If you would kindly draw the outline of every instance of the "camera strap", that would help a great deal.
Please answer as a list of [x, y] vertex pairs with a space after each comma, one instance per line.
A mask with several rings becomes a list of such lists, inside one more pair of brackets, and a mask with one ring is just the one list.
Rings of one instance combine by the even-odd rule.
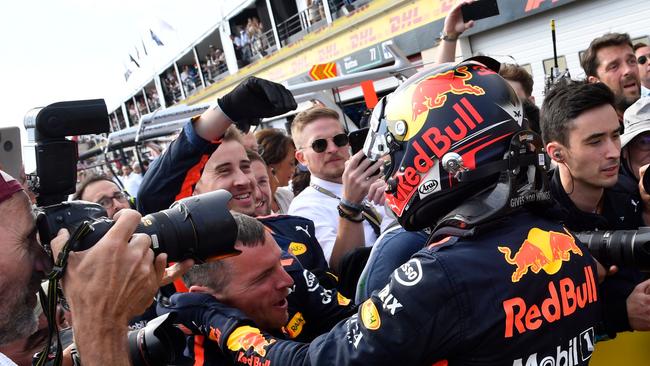
[[[62, 362], [62, 345], [60, 340], [56, 318], [58, 299], [60, 295], [59, 284], [64, 275], [69, 254], [76, 246], [79, 240], [89, 233], [91, 229], [90, 223], [86, 221], [77, 228], [63, 247], [57, 258], [51, 271], [48, 275], [49, 281], [47, 294], [44, 293], [43, 288], [39, 289], [39, 297], [43, 311], [47, 318], [49, 331], [48, 340], [42, 351], [34, 356], [33, 366], [43, 366], [48, 365], [59, 366]], [[53, 342], [56, 339], [55, 348], [53, 351]]]

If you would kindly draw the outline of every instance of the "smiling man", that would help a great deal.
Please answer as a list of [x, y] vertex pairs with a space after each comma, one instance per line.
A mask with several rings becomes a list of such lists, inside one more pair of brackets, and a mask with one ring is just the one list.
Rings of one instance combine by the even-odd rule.
[[610, 88], [616, 97], [615, 106], [621, 122], [624, 111], [640, 97], [640, 82], [637, 61], [631, 40], [627, 33], [608, 33], [591, 41], [582, 59], [581, 64], [589, 82], [593, 83], [602, 82]]

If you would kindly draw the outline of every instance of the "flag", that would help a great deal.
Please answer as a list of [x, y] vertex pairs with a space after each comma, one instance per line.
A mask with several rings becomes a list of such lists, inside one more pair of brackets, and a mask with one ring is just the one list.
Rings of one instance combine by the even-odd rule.
[[140, 66], [136, 60], [135, 60], [131, 54], [129, 54], [130, 61], [132, 62], [139, 68]]
[[148, 53], [146, 49], [144, 39], [141, 38], [142, 46], [145, 56], [148, 56]]
[[152, 38], [155, 43], [159, 46], [164, 46], [164, 44], [154, 32], [150, 29], [151, 38]]

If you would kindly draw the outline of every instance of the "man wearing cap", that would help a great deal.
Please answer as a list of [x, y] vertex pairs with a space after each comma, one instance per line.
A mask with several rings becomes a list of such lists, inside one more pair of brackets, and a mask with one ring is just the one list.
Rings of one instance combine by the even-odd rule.
[[[63, 289], [73, 314], [75, 339], [79, 354], [84, 360], [84, 365], [129, 365], [126, 339], [128, 319], [142, 312], [150, 302], [157, 290], [163, 275], [166, 255], [161, 255], [155, 260], [150, 248], [151, 239], [145, 234], [133, 234], [141, 216], [133, 210], [124, 210], [117, 215], [116, 223], [97, 244], [87, 251], [70, 253], [63, 283]], [[28, 197], [19, 183], [12, 177], [0, 170], [0, 249], [3, 254], [0, 258], [2, 273], [0, 277], [0, 293], [4, 294], [0, 308], [0, 344], [5, 344], [19, 338], [29, 336], [37, 330], [38, 320], [34, 311], [37, 299], [36, 294], [44, 274], [50, 270], [51, 262], [37, 240], [34, 214]], [[52, 242], [52, 250], [57, 254], [69, 238], [67, 231], [62, 230]], [[13, 365], [4, 355], [0, 354], [0, 365]]]
[[637, 62], [639, 74], [641, 85], [641, 97], [646, 97], [650, 96], [650, 46], [644, 43], [640, 42], [634, 45], [635, 56], [637, 57]]
[[621, 175], [625, 176], [632, 179], [634, 183], [638, 183], [640, 176], [640, 168], [650, 163], [650, 98], [641, 98], [626, 110], [624, 114], [624, 132], [621, 136], [622, 159], [621, 166]]

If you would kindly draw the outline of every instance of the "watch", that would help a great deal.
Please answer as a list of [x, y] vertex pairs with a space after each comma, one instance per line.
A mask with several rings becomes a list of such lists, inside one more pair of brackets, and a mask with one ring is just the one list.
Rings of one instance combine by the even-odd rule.
[[452, 37], [447, 33], [443, 30], [440, 34], [440, 40], [444, 41], [453, 42], [457, 41], [460, 35], [459, 33], [456, 37]]

